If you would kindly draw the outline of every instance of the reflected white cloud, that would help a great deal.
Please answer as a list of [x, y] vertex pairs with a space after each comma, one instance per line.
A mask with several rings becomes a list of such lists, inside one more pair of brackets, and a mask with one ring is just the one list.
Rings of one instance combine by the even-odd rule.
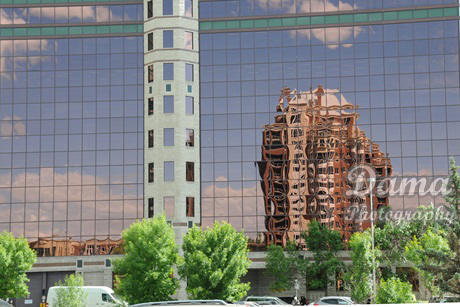
[[13, 136], [24, 136], [26, 133], [26, 127], [24, 123], [21, 118], [17, 116], [13, 116], [13, 118], [9, 117], [10, 116], [6, 116], [1, 120], [0, 127], [0, 134], [2, 138], [3, 139], [7, 139]]

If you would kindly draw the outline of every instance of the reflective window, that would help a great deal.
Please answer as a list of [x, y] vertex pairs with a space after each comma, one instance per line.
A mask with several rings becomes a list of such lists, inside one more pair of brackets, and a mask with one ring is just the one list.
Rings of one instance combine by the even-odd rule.
[[148, 218], [153, 218], [154, 216], [154, 198], [148, 198]]
[[194, 217], [195, 215], [195, 198], [193, 197], [186, 197], [186, 216], [189, 217]]
[[148, 181], [149, 183], [154, 182], [154, 163], [149, 163], [148, 166]]
[[173, 48], [174, 46], [174, 41], [173, 30], [164, 30], [163, 33], [163, 48]]
[[186, 96], [185, 103], [186, 101], [185, 109], [185, 113], [188, 114], [194, 114], [194, 98], [190, 96]]
[[175, 204], [174, 197], [164, 197], [164, 211], [167, 219], [168, 218], [174, 218], [175, 214]]
[[148, 135], [148, 146], [149, 148], [153, 148], [154, 146], [154, 130], [149, 130]]
[[174, 63], [163, 63], [163, 80], [174, 80]]
[[163, 15], [173, 15], [173, 0], [163, 0]]
[[185, 31], [184, 34], [184, 48], [192, 50], [193, 48], [193, 32]]
[[194, 147], [194, 129], [186, 129], [186, 143], [185, 143], [187, 147]]
[[148, 115], [153, 115], [154, 113], [154, 101], [153, 97], [149, 97], [151, 98], [148, 98]]
[[154, 64], [148, 66], [148, 82], [150, 83], [154, 81], [154, 69], [153, 65]]
[[153, 16], [153, 1], [151, 0], [149, 1], [147, 1], [147, 18], [152, 18]]
[[191, 181], [193, 182], [195, 178], [194, 171], [194, 162], [186, 162], [186, 181]]
[[168, 96], [163, 96], [163, 112], [166, 113], [174, 113], [174, 96], [170, 96], [172, 95]]
[[193, 64], [185, 64], [185, 80], [188, 81], [194, 81], [194, 69]]
[[191, 17], [193, 17], [193, 0], [184, 0], [184, 16]]
[[174, 146], [174, 128], [164, 128], [164, 146]]
[[172, 161], [165, 161], [164, 164], [164, 181], [174, 181], [174, 162]]
[[154, 46], [153, 41], [153, 33], [148, 33], [147, 36], [147, 49], [148, 51], [153, 50]]

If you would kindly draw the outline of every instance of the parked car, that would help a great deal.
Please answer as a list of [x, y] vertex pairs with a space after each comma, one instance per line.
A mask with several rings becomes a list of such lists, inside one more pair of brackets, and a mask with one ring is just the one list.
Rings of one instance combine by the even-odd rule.
[[[145, 307], [154, 306], [152, 307], [158, 306], [181, 307], [185, 305], [199, 306], [216, 307], [222, 307], [222, 305], [230, 305], [230, 304], [222, 300], [179, 300], [175, 301], [169, 301], [151, 302], [141, 303], [129, 306], [132, 307]], [[238, 303], [232, 304], [232, 307], [245, 307], [244, 302], [241, 302], [241, 304]]]
[[[122, 299], [117, 297], [117, 296], [111, 288], [107, 287], [100, 287], [94, 286], [92, 287], [88, 286], [84, 286], [83, 289], [87, 295], [87, 307], [105, 306], [108, 307], [123, 306], [127, 305]], [[56, 290], [61, 287], [57, 286], [49, 288], [48, 292], [47, 301], [48, 307], [53, 307], [57, 294]]]
[[455, 303], [460, 302], [460, 297], [448, 296], [447, 296], [443, 297], [443, 298], [439, 300], [439, 303]]
[[245, 299], [245, 302], [255, 302], [260, 305], [291, 305], [277, 297], [267, 296], [250, 296]]
[[1, 299], [0, 300], [0, 307], [14, 307], [5, 301]]
[[308, 305], [311, 305], [309, 306], [328, 305], [351, 305], [355, 304], [350, 297], [338, 296], [329, 296], [327, 297], [323, 297], [314, 302]]

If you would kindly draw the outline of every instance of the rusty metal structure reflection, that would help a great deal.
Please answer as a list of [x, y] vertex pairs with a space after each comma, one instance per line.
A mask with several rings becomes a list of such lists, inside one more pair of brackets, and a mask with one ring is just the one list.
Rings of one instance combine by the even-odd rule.
[[[361, 215], [355, 214], [353, 209], [359, 209], [361, 213], [370, 209], [369, 193], [347, 196], [346, 191], [357, 188], [354, 182], [348, 179], [348, 171], [353, 167], [360, 165], [370, 165], [375, 172], [377, 183], [387, 176], [391, 176], [392, 168], [389, 158], [379, 150], [379, 146], [371, 141], [357, 125], [359, 106], [355, 106], [340, 95], [338, 90], [325, 89], [320, 84], [317, 89], [306, 92], [298, 92], [287, 87], [282, 89], [277, 109], [281, 114], [275, 116], [275, 123], [264, 126], [262, 153], [262, 161], [258, 162], [265, 205], [266, 243], [284, 245], [289, 241], [294, 241], [303, 246], [301, 233], [308, 229], [308, 225], [313, 218], [329, 228], [339, 230], [346, 241], [353, 232], [369, 228], [370, 222], [363, 219]], [[388, 197], [374, 197], [374, 210], [388, 205]], [[367, 181], [359, 189], [367, 190]]]

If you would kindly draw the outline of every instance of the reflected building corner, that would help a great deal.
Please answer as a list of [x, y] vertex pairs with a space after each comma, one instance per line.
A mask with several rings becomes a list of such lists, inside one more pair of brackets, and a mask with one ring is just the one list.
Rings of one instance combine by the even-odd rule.
[[[390, 160], [380, 150], [378, 144], [373, 143], [357, 125], [359, 116], [358, 107], [349, 102], [335, 89], [324, 89], [320, 84], [316, 89], [305, 92], [292, 91], [289, 87], [283, 87], [276, 110], [282, 113], [275, 116], [275, 123], [264, 126], [262, 152], [262, 161], [258, 162], [265, 207], [265, 243], [285, 246], [288, 241], [293, 241], [302, 246], [305, 244], [301, 234], [307, 230], [312, 220], [317, 220], [322, 225], [339, 231], [344, 239], [348, 240], [353, 232], [360, 231], [370, 226], [370, 222], [355, 212], [363, 213], [370, 209], [369, 193], [365, 193], [368, 185], [367, 180], [355, 181], [348, 177], [348, 171], [360, 165], [369, 165], [374, 169], [377, 182], [383, 178], [391, 175], [392, 169]], [[388, 204], [388, 197], [374, 197], [374, 211]], [[349, 190], [365, 192], [347, 195]], [[363, 176], [367, 178], [372, 174], [367, 173]]]

